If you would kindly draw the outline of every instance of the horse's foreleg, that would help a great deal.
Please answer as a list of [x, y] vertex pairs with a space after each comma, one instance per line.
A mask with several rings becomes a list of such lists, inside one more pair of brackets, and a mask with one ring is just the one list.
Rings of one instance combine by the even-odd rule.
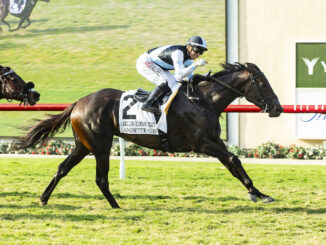
[[249, 191], [248, 195], [249, 199], [255, 202], [257, 201], [257, 197], [260, 198], [265, 203], [273, 202], [275, 200], [274, 199], [262, 193], [257, 189], [254, 186], [252, 181], [246, 172], [241, 163], [241, 162], [238, 157], [230, 153], [229, 161], [227, 161], [231, 164], [226, 163], [226, 164], [223, 163], [229, 170], [232, 174], [234, 176], [239, 179], [248, 190]]
[[68, 174], [70, 170], [80, 162], [89, 152], [80, 142], [76, 141], [76, 145], [74, 149], [70, 155], [58, 166], [58, 169], [55, 175], [49, 184], [40, 198], [41, 199], [42, 205], [46, 205], [53, 191], [60, 180], [62, 178]]
[[251, 201], [256, 201], [257, 197], [261, 198], [264, 203], [266, 203], [274, 201], [272, 198], [262, 193], [257, 189], [254, 186], [252, 181], [246, 172], [237, 156], [233, 155], [234, 154], [229, 153], [224, 143], [220, 138], [216, 142], [209, 140], [203, 143], [202, 147], [201, 152], [214, 157], [217, 157], [222, 163], [231, 173], [235, 177], [240, 180], [242, 184], [246, 187], [249, 192], [249, 197]]

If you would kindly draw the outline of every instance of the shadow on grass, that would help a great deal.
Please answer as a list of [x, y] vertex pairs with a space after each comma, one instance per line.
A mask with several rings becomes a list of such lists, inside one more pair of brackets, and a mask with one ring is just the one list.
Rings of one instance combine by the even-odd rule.
[[84, 221], [113, 220], [134, 221], [138, 221], [144, 218], [144, 214], [138, 215], [117, 215], [111, 216], [91, 214], [69, 214], [62, 212], [58, 214], [48, 213], [44, 213], [44, 212], [40, 214], [30, 213], [31, 212], [25, 213], [16, 213], [14, 214], [10, 213], [4, 214], [0, 214], [0, 220], [13, 221], [18, 220], [22, 220], [26, 219], [31, 220], [56, 220], [76, 222]]
[[[73, 205], [59, 204], [53, 204], [55, 205], [46, 206], [42, 206], [42, 209], [49, 209], [68, 210], [76, 210], [81, 208], [82, 207], [71, 206]], [[8, 204], [4, 205], [0, 204], [0, 209], [4, 208], [17, 209], [21, 210], [22, 209], [34, 208], [33, 209], [36, 207], [41, 206], [41, 202], [38, 204], [24, 205]]]
[[[58, 198], [71, 198], [90, 199], [104, 199], [106, 198], [102, 195], [101, 194], [97, 195], [78, 194], [68, 193], [56, 193], [58, 194], [53, 194], [52, 193], [51, 198], [55, 197]], [[30, 197], [34, 198], [37, 197], [37, 198], [41, 196], [42, 193], [24, 192], [20, 192], [16, 191], [18, 192], [4, 192], [0, 193], [0, 197], [10, 197], [8, 196], [15, 197], [13, 196], [20, 197]]]
[[15, 191], [17, 192], [0, 192], [0, 197], [14, 196], [21, 197], [35, 197], [39, 196], [35, 193], [29, 192], [21, 192]]
[[[247, 206], [219, 207], [209, 210], [198, 207], [183, 207], [169, 208], [168, 202], [165, 208], [153, 206], [146, 207], [146, 211], [159, 211], [164, 210], [173, 213], [191, 212], [198, 213], [211, 213], [215, 214], [224, 213], [226, 214], [231, 213], [247, 213], [260, 211], [264, 212], [285, 213], [294, 213], [317, 214], [326, 214], [326, 208], [318, 208], [314, 209], [302, 207], [273, 207], [272, 204], [265, 204], [261, 203], [261, 206]], [[217, 197], [211, 198], [203, 196], [196, 196], [180, 197], [182, 198], [166, 195], [127, 195], [123, 196], [118, 193], [114, 194], [114, 195], [118, 203], [119, 199], [148, 200], [171, 200], [172, 204], [174, 199], [185, 200], [192, 200], [197, 203], [208, 201], [223, 202], [235, 202], [242, 201], [245, 199], [232, 196]], [[66, 193], [57, 193], [59, 194], [54, 194], [50, 197], [73, 199], [72, 198], [89, 200], [89, 199], [106, 201], [105, 197], [101, 194], [97, 195], [78, 194]], [[71, 205], [59, 204], [50, 204], [41, 208], [48, 209], [71, 210], [81, 209], [80, 207]], [[0, 193], [0, 197], [14, 196], [23, 197], [38, 197], [39, 195], [29, 192], [4, 192]], [[37, 207], [37, 204], [33, 205], [18, 205], [12, 204], [0, 205], [0, 208], [11, 208], [16, 209], [33, 208]], [[139, 211], [141, 210], [130, 208], [126, 211]], [[111, 209], [109, 203], [107, 208]]]
[[[187, 197], [182, 197], [177, 199], [188, 200], [192, 200], [196, 202], [211, 201], [219, 201], [223, 202], [228, 201], [239, 201], [243, 199], [241, 199], [233, 196], [219, 197], [215, 197], [197, 196], [185, 196]], [[118, 199], [135, 199], [152, 200], [171, 199], [176, 199], [176, 197], [165, 195], [126, 195], [114, 194], [114, 197]]]
[[70, 221], [74, 221], [78, 222], [83, 221], [89, 221], [104, 220], [111, 219], [103, 215], [92, 215], [88, 214], [84, 215], [64, 214], [47, 214], [41, 213], [43, 214], [24, 213], [20, 213], [18, 214], [4, 214], [0, 215], [0, 219], [7, 220], [19, 220], [23, 219], [34, 220], [32, 219], [39, 220], [55, 220]]
[[105, 26], [94, 26], [74, 27], [56, 28], [52, 28], [41, 30], [30, 30], [31, 33], [29, 33], [21, 35], [10, 35], [8, 36], [0, 35], [0, 40], [10, 39], [29, 38], [37, 37], [45, 35], [53, 35], [70, 33], [77, 33], [90, 32], [108, 30], [124, 28], [128, 28], [130, 26], [124, 25], [107, 25]]
[[198, 207], [192, 207], [188, 208], [184, 207], [169, 208], [169, 205], [166, 205], [166, 208], [158, 207], [152, 206], [154, 207], [146, 207], [144, 211], [144, 209], [136, 209], [131, 208], [126, 211], [143, 211], [147, 212], [167, 211], [171, 213], [171, 214], [176, 213], [192, 213], [215, 214], [222, 214], [245, 213], [255, 213], [259, 212], [268, 213], [285, 213], [308, 214], [326, 214], [326, 208], [321, 208], [313, 209], [296, 207], [292, 208], [280, 208], [258, 207], [238, 206], [226, 208], [217, 207], [216, 209], [206, 209]]
[[[20, 21], [20, 19], [18, 18], [14, 19], [12, 19], [7, 21], [6, 19], [6, 21], [11, 25], [18, 25]], [[45, 22], [49, 21], [47, 20], [49, 19], [31, 19], [32, 24], [34, 23], [41, 22], [39, 23]], [[7, 26], [5, 25], [4, 25], [5, 27]]]

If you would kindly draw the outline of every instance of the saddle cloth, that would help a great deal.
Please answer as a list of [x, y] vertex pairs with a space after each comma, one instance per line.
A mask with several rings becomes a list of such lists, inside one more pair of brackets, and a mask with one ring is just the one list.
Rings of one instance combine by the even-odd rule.
[[120, 100], [119, 119], [120, 132], [127, 134], [142, 134], [159, 135], [159, 130], [167, 134], [167, 122], [166, 118], [170, 105], [177, 93], [181, 85], [177, 84], [171, 88], [172, 93], [171, 94], [166, 102], [160, 106], [161, 114], [157, 122], [153, 113], [148, 112], [141, 109], [142, 103], [134, 99], [134, 95], [136, 92], [136, 90], [127, 91], [123, 93]]
[[18, 14], [22, 13], [23, 9], [24, 10], [26, 3], [27, 0], [10, 0], [9, 8], [9, 12], [12, 14]]

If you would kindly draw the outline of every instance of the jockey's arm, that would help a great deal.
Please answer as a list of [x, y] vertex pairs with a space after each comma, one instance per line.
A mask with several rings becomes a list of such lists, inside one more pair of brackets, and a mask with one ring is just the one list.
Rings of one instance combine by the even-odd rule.
[[172, 53], [171, 58], [172, 58], [175, 71], [174, 76], [175, 77], [177, 81], [181, 81], [182, 79], [193, 75], [193, 71], [196, 69], [196, 65], [191, 61], [191, 63], [189, 66], [185, 67], [183, 63], [184, 55], [183, 57], [183, 52], [179, 50], [176, 50], [176, 51]]

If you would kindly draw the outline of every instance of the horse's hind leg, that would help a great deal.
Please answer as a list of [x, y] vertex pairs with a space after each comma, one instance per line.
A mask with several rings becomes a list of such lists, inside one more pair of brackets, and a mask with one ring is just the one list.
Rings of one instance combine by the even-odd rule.
[[109, 160], [111, 147], [112, 145], [113, 135], [111, 135], [108, 139], [104, 140], [101, 136], [97, 141], [98, 146], [99, 144], [101, 150], [95, 153], [94, 153], [96, 160], [96, 183], [110, 204], [112, 208], [120, 208], [118, 204], [115, 199], [111, 193], [109, 189], [108, 175], [110, 166], [110, 164]]
[[76, 140], [76, 144], [74, 149], [70, 155], [58, 166], [58, 170], [40, 198], [42, 203], [42, 205], [46, 205], [49, 199], [51, 194], [60, 180], [62, 178], [67, 175], [70, 170], [75, 166], [88, 154], [89, 154], [89, 150], [84, 147], [80, 142], [80, 141]]

